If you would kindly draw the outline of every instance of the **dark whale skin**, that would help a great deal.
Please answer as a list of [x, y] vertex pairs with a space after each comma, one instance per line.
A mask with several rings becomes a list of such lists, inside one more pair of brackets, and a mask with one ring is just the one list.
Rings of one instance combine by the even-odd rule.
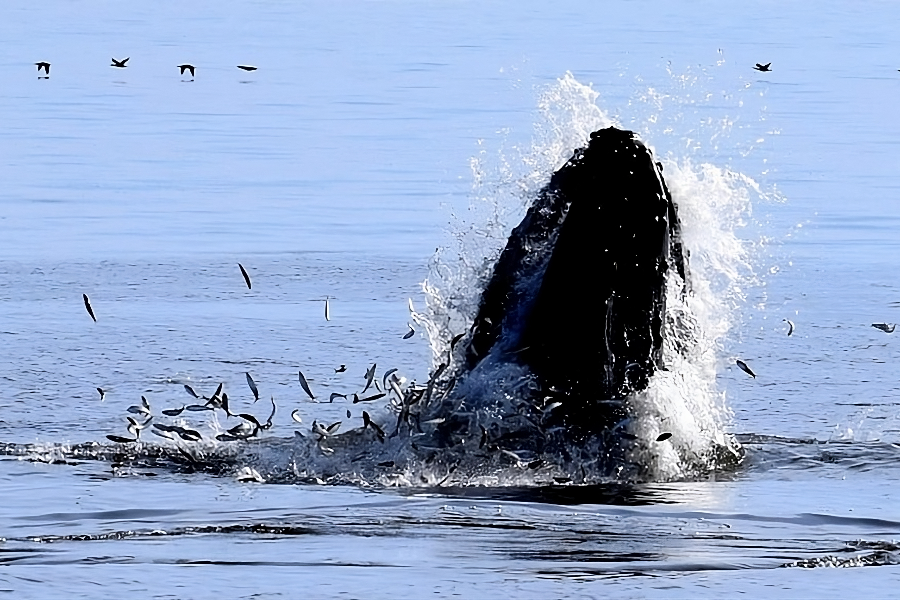
[[557, 401], [562, 404], [555, 412], [563, 423], [591, 431], [610, 427], [612, 420], [624, 417], [621, 400], [645, 388], [655, 370], [664, 368], [662, 354], [666, 300], [667, 270], [675, 268], [687, 288], [686, 260], [677, 210], [661, 174], [661, 167], [633, 132], [610, 127], [591, 133], [589, 145], [576, 151], [571, 159], [554, 173], [507, 241], [482, 296], [465, 350], [465, 369], [473, 370], [485, 359], [516, 361], [527, 366], [536, 379], [536, 393], [545, 405]]

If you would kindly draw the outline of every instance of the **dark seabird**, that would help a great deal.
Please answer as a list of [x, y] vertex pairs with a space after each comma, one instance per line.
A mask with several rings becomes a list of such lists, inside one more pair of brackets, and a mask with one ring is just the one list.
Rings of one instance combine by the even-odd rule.
[[109, 66], [120, 68], [126, 68], [126, 64], [130, 57], [120, 60], [116, 60], [115, 58], [111, 58], [112, 64]]
[[752, 377], [756, 378], [755, 374], [746, 363], [740, 360], [735, 360], [738, 367]]
[[245, 281], [248, 288], [248, 289], [252, 289], [252, 286], [250, 278], [247, 272], [243, 266], [239, 263], [238, 264], [238, 265]]
[[767, 72], [771, 71], [770, 67], [771, 63], [768, 63], [764, 65], [759, 63], [757, 63], [753, 68], [756, 70], [763, 72]]
[[191, 76], [194, 77], [195, 73], [195, 68], [193, 65], [187, 64], [183, 64], [181, 65], [177, 65], [180, 70], [180, 74], [184, 76], [185, 70], [190, 71]]
[[94, 322], [98, 322], [97, 321], [88, 297], [86, 294], [83, 294], [83, 300], [87, 311], [89, 315], [90, 315]]
[[105, 396], [105, 390], [99, 387], [96, 388], [100, 396], [100, 400], [103, 401]]
[[887, 333], [893, 333], [895, 329], [896, 325], [892, 323], [893, 324], [881, 323], [873, 323], [871, 326]]
[[237, 68], [250, 72], [257, 70], [257, 67], [253, 66], [242, 65], [238, 65]]
[[43, 62], [39, 62], [35, 63], [38, 72], [39, 74], [42, 69], [45, 71], [46, 76], [49, 76], [50, 64], [50, 63], [41, 61]]
[[346, 371], [346, 365], [342, 364], [341, 364], [339, 368], [335, 369], [334, 368], [335, 373], [342, 373]]

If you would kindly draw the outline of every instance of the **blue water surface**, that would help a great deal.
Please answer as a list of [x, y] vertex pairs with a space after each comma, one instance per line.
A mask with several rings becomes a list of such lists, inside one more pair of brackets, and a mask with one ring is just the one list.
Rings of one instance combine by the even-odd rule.
[[[900, 221], [897, 5], [633, 2], [517, 3], [408, 1], [119, 3], [7, 2], [0, 9], [0, 341], [0, 442], [50, 448], [125, 435], [124, 410], [146, 394], [156, 407], [185, 404], [185, 382], [209, 394], [220, 381], [247, 410], [264, 413], [245, 388], [245, 371], [280, 403], [272, 435], [292, 435], [291, 409], [299, 407], [305, 422], [342, 420], [347, 404], [309, 403], [296, 380], [301, 369], [319, 396], [359, 385], [369, 364], [401, 367], [408, 378], [426, 379], [431, 355], [422, 331], [407, 341], [408, 298], [423, 308], [421, 287], [435, 249], [451, 242], [450, 222], [469, 211], [474, 181], [469, 159], [482, 156], [492, 165], [529, 152], [537, 126], [548, 126], [539, 106], [543, 93], [568, 73], [600, 94], [596, 104], [624, 126], [650, 132], [657, 155], [730, 169], [754, 179], [769, 199], [755, 198], [741, 234], [751, 247], [757, 282], [748, 288], [717, 375], [748, 457], [738, 471], [701, 481], [662, 482], [546, 497], [526, 490], [514, 493], [239, 483], [234, 477], [166, 469], [121, 469], [105, 461], [67, 461], [52, 452], [0, 460], [0, 588], [16, 598], [571, 597], [807, 597], [894, 596], [900, 573], [898, 336], [873, 329], [872, 322], [900, 322]], [[759, 377], [751, 380], [733, 366], [733, 356], [749, 361]], [[37, 61], [52, 63], [49, 79], [38, 78]], [[84, 311], [82, 293], [91, 297], [97, 324]], [[236, 263], [246, 266], [254, 286], [247, 290]], [[197, 66], [194, 78], [178, 74], [183, 62]], [[110, 68], [110, 57], [127, 58], [127, 69]], [[755, 63], [773, 63], [769, 74], [752, 70]], [[797, 325], [788, 339], [783, 318]]]

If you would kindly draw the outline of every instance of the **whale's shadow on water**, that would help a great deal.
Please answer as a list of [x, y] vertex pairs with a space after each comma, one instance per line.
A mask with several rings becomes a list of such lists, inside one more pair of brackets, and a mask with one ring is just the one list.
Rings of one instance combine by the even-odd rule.
[[[477, 312], [468, 330], [454, 333], [426, 385], [407, 384], [395, 376], [385, 377], [387, 406], [363, 427], [335, 435], [315, 422], [311, 432], [288, 438], [260, 439], [261, 426], [255, 419], [238, 434], [219, 434], [219, 442], [190, 440], [165, 444], [137, 443], [109, 446], [92, 443], [54, 448], [0, 445], [0, 454], [40, 456], [49, 462], [83, 459], [107, 460], [115, 464], [229, 475], [242, 468], [256, 481], [338, 483], [436, 489], [454, 496], [474, 494], [565, 503], [604, 501], [639, 502], [642, 495], [631, 483], [658, 479], [648, 463], [663, 453], [685, 465], [680, 477], [702, 477], [711, 471], [734, 469], [744, 452], [731, 435], [705, 433], [704, 443], [674, 438], [671, 430], [649, 432], [634, 425], [647, 409], [652, 383], [691, 357], [693, 339], [687, 311], [669, 310], [691, 296], [689, 253], [683, 248], [677, 207], [649, 150], [631, 132], [609, 127], [591, 134], [588, 146], [577, 150], [537, 195], [521, 223], [512, 232], [483, 289]], [[676, 419], [654, 406], [660, 424]], [[153, 423], [163, 434], [184, 429]]]

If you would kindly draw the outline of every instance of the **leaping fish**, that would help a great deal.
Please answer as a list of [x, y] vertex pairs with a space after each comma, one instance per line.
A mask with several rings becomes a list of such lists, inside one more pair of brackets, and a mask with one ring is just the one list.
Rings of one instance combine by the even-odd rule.
[[259, 391], [254, 381], [249, 372], [245, 373], [248, 385], [250, 388], [254, 396], [254, 402], [257, 402], [259, 399]]
[[330, 305], [329, 298], [330, 297], [326, 296], [325, 301], [325, 317], [326, 321], [330, 321]]
[[366, 384], [362, 392], [365, 393], [372, 384], [374, 377], [376, 369], [376, 365], [375, 363], [367, 370], [365, 374]]
[[747, 364], [740, 360], [735, 360], [738, 367], [752, 377], [756, 378], [755, 374], [750, 368]]
[[250, 278], [247, 272], [243, 266], [239, 263], [238, 264], [238, 265], [242, 274], [248, 289], [252, 289], [252, 286]]
[[791, 336], [794, 330], [794, 324], [791, 320], [785, 319], [783, 320], [788, 324], [789, 328], [787, 335], [787, 336]]
[[303, 389], [309, 396], [313, 400], [315, 400], [315, 397], [311, 391], [308, 383], [302, 371], [299, 371], [299, 380], [300, 384]]
[[88, 313], [94, 322], [98, 322], [96, 318], [88, 297], [86, 294], [83, 294], [83, 299], [85, 307]]

